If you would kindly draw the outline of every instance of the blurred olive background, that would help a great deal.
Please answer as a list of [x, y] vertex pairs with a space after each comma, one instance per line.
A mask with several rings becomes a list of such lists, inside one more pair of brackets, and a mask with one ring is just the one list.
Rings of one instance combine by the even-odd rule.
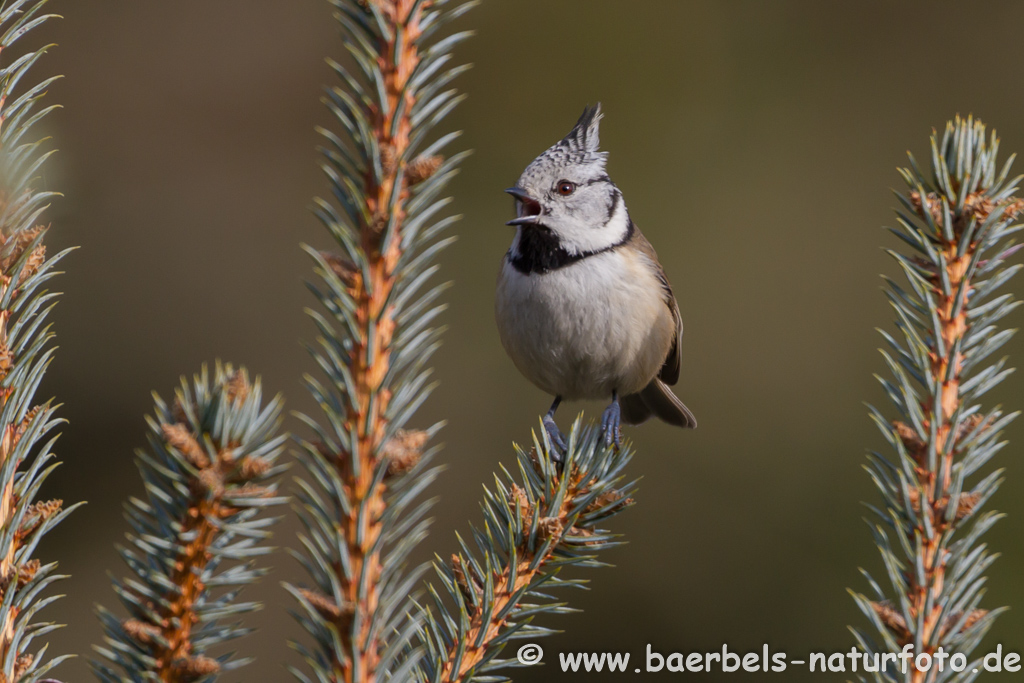
[[[453, 185], [460, 241], [442, 256], [444, 276], [453, 280], [445, 346], [435, 359], [441, 386], [415, 423], [448, 419], [435, 528], [420, 557], [454, 550], [454, 531], [477, 519], [481, 486], [537, 424], [550, 399], [520, 377], [500, 347], [491, 314], [497, 266], [511, 238], [511, 201], [503, 193], [532, 158], [567, 132], [586, 103], [603, 102], [602, 142], [633, 217], [656, 247], [676, 291], [686, 326], [680, 394], [701, 420], [695, 433], [654, 424], [627, 431], [640, 451], [630, 471], [643, 479], [637, 505], [614, 522], [629, 544], [608, 554], [615, 568], [591, 572], [592, 590], [567, 596], [583, 613], [543, 622], [566, 632], [543, 642], [550, 665], [517, 673], [518, 681], [560, 681], [554, 653], [571, 650], [631, 651], [636, 662], [649, 642], [661, 651], [758, 650], [763, 642], [792, 656], [851, 647], [847, 625], [865, 623], [845, 589], [865, 589], [856, 567], [880, 568], [859, 501], [877, 499], [862, 466], [865, 448], [880, 445], [861, 401], [884, 402], [872, 374], [882, 369], [875, 329], [891, 320], [877, 274], [893, 270], [879, 247], [896, 243], [883, 232], [908, 147], [924, 158], [929, 131], [957, 113], [975, 113], [1000, 130], [1004, 153], [1024, 149], [1019, 39], [1024, 6], [1018, 3], [887, 3], [489, 0], [460, 23], [479, 32], [457, 55], [476, 67], [457, 84], [471, 97], [447, 122], [475, 152]], [[170, 394], [179, 376], [217, 358], [245, 364], [298, 410], [313, 410], [299, 378], [312, 367], [299, 343], [313, 333], [301, 310], [312, 302], [301, 283], [311, 267], [298, 242], [326, 243], [307, 206], [327, 186], [316, 166], [314, 125], [330, 122], [318, 100], [331, 75], [321, 59], [344, 54], [328, 5], [318, 0], [53, 1], [65, 18], [38, 38], [60, 43], [36, 74], [64, 73], [50, 99], [65, 106], [48, 124], [61, 152], [48, 166], [46, 185], [66, 194], [52, 209], [51, 246], [82, 245], [65, 264], [55, 321], [61, 348], [41, 393], [58, 397], [68, 423], [58, 447], [65, 464], [52, 478], [48, 494], [90, 503], [50, 536], [42, 552], [72, 575], [48, 615], [70, 626], [52, 637], [52, 652], [84, 655], [58, 671], [64, 681], [89, 681], [85, 660], [100, 637], [92, 606], [116, 603], [106, 575], [124, 571], [113, 549], [125, 530], [120, 501], [141, 490], [131, 458], [142, 442], [151, 389]], [[1024, 474], [1018, 464], [1020, 428], [997, 460], [1010, 477], [991, 505], [1011, 514], [988, 538], [1003, 555], [992, 571], [986, 606], [1024, 606]], [[249, 594], [266, 602], [257, 633], [239, 646], [260, 659], [226, 680], [288, 681], [286, 638], [298, 636], [280, 580], [301, 578], [295, 562], [279, 551], [273, 574]], [[1003, 615], [989, 641], [1024, 650], [1024, 609]], [[986, 400], [1024, 407], [1023, 380], [1013, 377]], [[593, 417], [598, 406], [569, 405], [559, 412], [564, 427], [580, 408]], [[277, 545], [296, 545], [290, 521], [278, 533]], [[783, 680], [819, 680], [802, 668], [787, 670]], [[717, 672], [691, 677], [712, 682], [730, 678]], [[1021, 363], [1024, 338], [1007, 349]]]

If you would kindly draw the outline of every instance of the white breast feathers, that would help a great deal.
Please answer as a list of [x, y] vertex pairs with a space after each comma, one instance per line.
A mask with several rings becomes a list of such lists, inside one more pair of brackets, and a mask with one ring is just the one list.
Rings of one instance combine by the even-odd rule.
[[624, 396], [641, 390], [658, 373], [674, 340], [675, 326], [660, 283], [648, 258], [625, 245], [546, 273], [520, 273], [505, 260], [499, 279], [496, 303], [496, 318], [502, 343], [519, 370], [542, 391], [568, 399], [609, 399], [613, 390]]

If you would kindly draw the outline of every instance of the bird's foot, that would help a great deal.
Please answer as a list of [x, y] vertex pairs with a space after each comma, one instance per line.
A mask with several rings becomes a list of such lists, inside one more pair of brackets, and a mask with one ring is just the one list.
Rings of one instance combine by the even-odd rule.
[[562, 462], [562, 455], [567, 451], [567, 445], [564, 437], [554, 420], [553, 416], [549, 414], [544, 416], [542, 423], [551, 443], [555, 448], [551, 454], [553, 459], [557, 464]]
[[605, 410], [602, 415], [601, 426], [606, 446], [610, 446], [614, 443], [617, 448], [621, 446], [621, 435], [620, 431], [621, 417], [621, 410], [617, 396], [613, 396], [613, 401]]

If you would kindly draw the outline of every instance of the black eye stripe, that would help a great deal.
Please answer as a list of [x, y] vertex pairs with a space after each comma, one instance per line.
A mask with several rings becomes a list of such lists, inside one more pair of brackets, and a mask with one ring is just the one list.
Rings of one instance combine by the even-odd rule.
[[601, 183], [606, 183], [611, 184], [611, 180], [609, 176], [605, 175], [587, 181], [582, 184], [588, 186]]
[[621, 200], [621, 194], [617, 187], [613, 193], [612, 200], [609, 206], [607, 214], [607, 218], [605, 225], [612, 220]]

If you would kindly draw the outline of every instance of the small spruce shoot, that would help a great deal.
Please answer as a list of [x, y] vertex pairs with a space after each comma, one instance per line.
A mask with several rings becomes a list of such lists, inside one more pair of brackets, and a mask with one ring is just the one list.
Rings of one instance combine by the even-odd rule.
[[43, 12], [45, 0], [18, 0], [0, 3], [0, 228], [0, 683], [31, 683], [42, 680], [66, 655], [48, 659], [43, 638], [59, 625], [36, 621], [39, 612], [60, 596], [47, 595], [52, 583], [64, 577], [56, 575], [56, 562], [43, 564], [35, 556], [39, 541], [77, 506], [64, 509], [60, 500], [41, 501], [36, 498], [44, 481], [57, 465], [52, 448], [57, 437], [53, 432], [59, 423], [53, 402], [36, 403], [36, 392], [54, 352], [53, 334], [46, 320], [59, 295], [44, 288], [57, 273], [54, 268], [69, 250], [47, 257], [43, 239], [48, 227], [41, 219], [55, 193], [40, 189], [41, 168], [54, 151], [38, 133], [38, 124], [58, 106], [40, 104], [56, 77], [37, 80], [29, 74], [51, 45], [19, 53], [17, 42], [55, 16]]
[[[993, 361], [991, 356], [1013, 336], [1014, 330], [1000, 328], [1000, 321], [1020, 304], [1000, 289], [1022, 266], [1006, 264], [1017, 248], [1009, 238], [1023, 227], [1013, 222], [1024, 210], [1024, 201], [1016, 197], [1020, 177], [1009, 178], [1013, 156], [1000, 166], [997, 162], [998, 140], [979, 120], [958, 118], [931, 139], [930, 172], [924, 172], [911, 154], [909, 167], [900, 171], [908, 189], [897, 194], [896, 227], [889, 230], [901, 240], [902, 250], [889, 250], [905, 276], [905, 284], [886, 278], [886, 294], [896, 314], [896, 335], [881, 331], [888, 348], [881, 350], [890, 375], [878, 378], [896, 410], [895, 420], [871, 406], [871, 416], [891, 449], [888, 455], [872, 451], [866, 469], [882, 495], [881, 506], [868, 505], [875, 517], [869, 522], [889, 580], [886, 588], [862, 569], [871, 591], [853, 595], [878, 635], [854, 628], [855, 639], [869, 656], [901, 652], [908, 644], [916, 655], [970, 655], [1002, 610], [983, 607], [985, 573], [995, 558], [980, 539], [1001, 516], [983, 507], [1002, 481], [1002, 471], [986, 467], [1003, 446], [1002, 431], [1018, 414], [981, 404], [982, 397], [1011, 373], [1005, 358]], [[947, 658], [944, 670], [921, 671], [912, 666], [906, 675], [891, 664], [885, 672], [858, 675], [859, 680], [929, 683], [972, 681], [981, 662], [969, 661], [963, 673], [954, 672]]]
[[104, 660], [92, 662], [97, 678], [108, 683], [213, 681], [221, 674], [245, 665], [250, 659], [208, 652], [251, 631], [234, 619], [259, 608], [257, 603], [238, 600], [240, 591], [269, 571], [255, 562], [271, 550], [264, 542], [277, 519], [267, 515], [268, 508], [283, 503], [272, 480], [284, 467], [277, 462], [284, 449], [287, 435], [278, 435], [282, 406], [280, 397], [264, 404], [260, 380], [251, 383], [245, 370], [217, 364], [212, 378], [205, 368], [189, 383], [185, 378], [170, 405], [155, 395], [155, 413], [147, 419], [149, 448], [137, 451], [137, 462], [146, 490], [146, 499], [131, 498], [126, 505], [126, 516], [131, 528], [126, 545], [118, 550], [131, 571], [129, 578], [114, 582], [114, 588], [129, 617], [123, 618], [101, 607], [98, 612], [104, 630], [106, 647], [95, 647]]
[[429, 444], [441, 425], [416, 430], [406, 426], [433, 390], [429, 360], [440, 344], [439, 299], [447, 284], [434, 284], [438, 254], [455, 238], [442, 236], [458, 217], [444, 214], [450, 199], [441, 195], [466, 153], [443, 156], [460, 133], [439, 131], [438, 126], [464, 97], [448, 85], [467, 68], [453, 65], [451, 51], [469, 32], [445, 33], [445, 26], [476, 4], [451, 0], [331, 0], [349, 57], [343, 63], [329, 62], [340, 83], [326, 90], [325, 102], [335, 120], [336, 130], [323, 130], [322, 166], [331, 186], [332, 198], [316, 200], [316, 213], [335, 244], [332, 252], [305, 247], [313, 259], [316, 282], [309, 285], [320, 307], [310, 313], [320, 337], [310, 350], [320, 373], [306, 380], [322, 416], [304, 418], [314, 436], [304, 441], [299, 456], [305, 471], [297, 497], [305, 531], [297, 557], [309, 575], [308, 586], [288, 586], [300, 604], [296, 617], [312, 638], [313, 645], [295, 644], [309, 666], [293, 673], [304, 682], [372, 683], [408, 681], [419, 652], [409, 647], [419, 627], [410, 617], [409, 593], [420, 583], [423, 568], [407, 568], [409, 554], [427, 533], [429, 502], [416, 502], [438, 473], [431, 463], [436, 447]]
[[527, 639], [533, 641], [555, 631], [532, 623], [535, 617], [572, 612], [565, 602], [558, 602], [548, 593], [563, 588], [583, 586], [584, 580], [559, 576], [564, 567], [601, 567], [597, 553], [619, 544], [617, 537], [601, 527], [611, 517], [632, 504], [636, 481], [626, 481], [624, 471], [633, 454], [628, 442], [621, 449], [606, 445], [601, 430], [592, 426], [582, 427], [578, 419], [569, 435], [563, 464], [555, 462], [564, 457], [552, 446], [543, 427], [543, 443], [534, 435], [532, 451], [517, 450], [518, 477], [503, 469], [493, 488], [484, 491], [484, 526], [472, 529], [472, 545], [459, 537], [460, 551], [446, 563], [438, 559], [435, 565], [442, 589], [429, 588], [433, 608], [425, 612], [421, 637], [427, 652], [417, 672], [420, 683], [493, 683], [509, 680], [498, 671], [521, 665], [516, 657], [500, 659], [499, 655], [510, 641]]

